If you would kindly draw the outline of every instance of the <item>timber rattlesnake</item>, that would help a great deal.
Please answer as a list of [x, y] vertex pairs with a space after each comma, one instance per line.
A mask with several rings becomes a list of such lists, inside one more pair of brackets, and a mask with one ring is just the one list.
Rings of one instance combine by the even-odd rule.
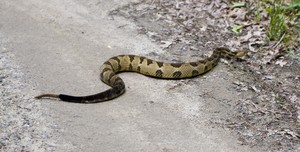
[[121, 96], [125, 91], [125, 85], [123, 81], [117, 74], [118, 72], [129, 71], [137, 72], [145, 75], [157, 78], [172, 79], [179, 79], [193, 77], [203, 74], [207, 72], [215, 67], [219, 61], [220, 57], [233, 57], [238, 58], [243, 56], [247, 54], [247, 51], [240, 51], [232, 52], [226, 48], [216, 48], [211, 56], [205, 59], [194, 62], [184, 63], [165, 63], [152, 60], [145, 57], [133, 55], [120, 55], [113, 57], [108, 60], [101, 66], [100, 71], [100, 77], [102, 81], [112, 87], [107, 90], [97, 94], [85, 96], [73, 96], [61, 94], [43, 94], [35, 97], [36, 99], [40, 99], [46, 97], [54, 98], [58, 98], [63, 101], [69, 102], [82, 103], [94, 103], [106, 101]]

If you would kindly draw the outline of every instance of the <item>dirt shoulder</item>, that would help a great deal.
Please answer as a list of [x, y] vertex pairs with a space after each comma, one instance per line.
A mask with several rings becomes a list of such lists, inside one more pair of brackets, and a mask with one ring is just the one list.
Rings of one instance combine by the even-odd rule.
[[[248, 50], [248, 55], [242, 63], [237, 64], [227, 61], [223, 62], [227, 65], [227, 70], [231, 69], [232, 75], [226, 77], [226, 79], [234, 78], [230, 80], [234, 86], [228, 85], [238, 91], [240, 99], [228, 101], [227, 104], [232, 108], [231, 115], [223, 120], [218, 118], [213, 122], [223, 127], [231, 128], [239, 134], [241, 143], [254, 146], [266, 146], [273, 151], [290, 151], [299, 150], [300, 144], [299, 120], [300, 95], [299, 88], [300, 84], [299, 77], [300, 50], [299, 46], [300, 42], [299, 33], [299, 17], [292, 18], [291, 11], [297, 12], [297, 7], [292, 10], [290, 9], [286, 13], [290, 12], [290, 18], [286, 17], [285, 21], [290, 28], [276, 41], [269, 38], [268, 33], [274, 26], [279, 29], [276, 25], [270, 23], [270, 19], [276, 15], [267, 13], [268, 11], [280, 7], [291, 7], [295, 5], [299, 7], [299, 3], [295, 1], [291, 2], [285, 1], [285, 4], [263, 2], [254, 0], [237, 2], [231, 1], [155, 1], [145, 0], [136, 3], [132, 3], [121, 7], [111, 12], [111, 15], [122, 16], [135, 22], [138, 26], [139, 32], [146, 35], [153, 41], [157, 43], [165, 52], [165, 56], [170, 57], [176, 61], [185, 61], [194, 57], [203, 56], [208, 50], [212, 50], [217, 47], [226, 47], [239, 50], [239, 49]], [[281, 34], [277, 30], [277, 35]]]

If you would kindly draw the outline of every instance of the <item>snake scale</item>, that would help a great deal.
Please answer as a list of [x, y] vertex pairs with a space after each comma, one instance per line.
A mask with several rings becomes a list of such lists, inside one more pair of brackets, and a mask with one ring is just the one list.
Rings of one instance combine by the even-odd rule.
[[96, 103], [110, 100], [118, 97], [122, 95], [125, 91], [125, 85], [123, 81], [117, 74], [117, 73], [126, 71], [130, 71], [157, 78], [168, 79], [178, 79], [194, 77], [205, 73], [212, 69], [217, 65], [221, 57], [232, 58], [230, 57], [238, 58], [246, 55], [248, 53], [245, 51], [240, 51], [232, 52], [226, 48], [216, 48], [213, 52], [211, 56], [205, 59], [194, 62], [182, 63], [167, 63], [155, 61], [151, 59], [142, 56], [130, 55], [120, 55], [113, 57], [108, 60], [101, 66], [100, 71], [100, 78], [103, 82], [111, 87], [111, 88], [105, 91], [101, 92], [97, 94], [85, 96], [73, 96], [62, 94], [43, 94], [35, 97], [36, 99], [47, 98], [57, 98], [63, 101], [69, 102], [80, 103]]

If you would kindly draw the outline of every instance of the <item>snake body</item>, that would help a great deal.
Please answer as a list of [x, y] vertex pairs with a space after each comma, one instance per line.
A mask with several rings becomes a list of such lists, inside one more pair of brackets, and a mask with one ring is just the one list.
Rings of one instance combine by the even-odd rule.
[[109, 59], [101, 66], [100, 71], [100, 78], [103, 82], [111, 87], [111, 88], [105, 91], [101, 92], [97, 94], [85, 96], [73, 96], [62, 94], [43, 94], [36, 97], [36, 99], [47, 98], [58, 98], [63, 101], [69, 102], [80, 103], [94, 103], [106, 101], [116, 98], [122, 95], [125, 91], [125, 84], [121, 78], [117, 74], [117, 73], [126, 71], [130, 71], [157, 78], [170, 79], [178, 79], [194, 77], [205, 73], [209, 71], [215, 67], [218, 63], [221, 57], [235, 57], [237, 58], [246, 55], [246, 51], [240, 51], [232, 52], [226, 48], [216, 48], [213, 52], [211, 56], [205, 59], [194, 62], [182, 63], [166, 63], [153, 60], [142, 56], [130, 55], [120, 55], [113, 57]]

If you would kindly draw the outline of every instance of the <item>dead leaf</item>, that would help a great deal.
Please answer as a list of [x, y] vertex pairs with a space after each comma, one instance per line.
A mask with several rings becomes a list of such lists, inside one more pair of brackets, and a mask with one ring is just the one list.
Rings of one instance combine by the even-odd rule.
[[277, 65], [281, 66], [282, 67], [286, 65], [287, 64], [287, 60], [286, 62], [283, 58], [282, 60], [278, 60], [274, 63]]

